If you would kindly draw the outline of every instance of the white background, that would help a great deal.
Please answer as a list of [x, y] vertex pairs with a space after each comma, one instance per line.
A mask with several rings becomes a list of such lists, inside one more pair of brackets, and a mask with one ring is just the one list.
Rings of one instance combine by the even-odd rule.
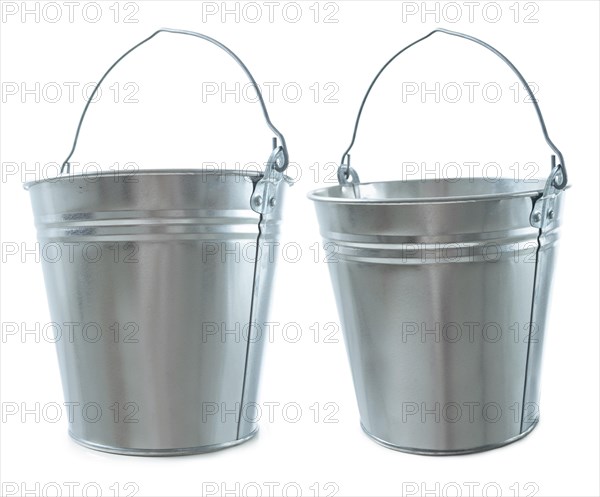
[[[60, 2], [2, 2], [1, 47], [2, 108], [1, 115], [2, 338], [1, 395], [3, 414], [1, 440], [1, 478], [7, 495], [17, 485], [17, 495], [52, 494], [58, 488], [67, 496], [71, 487], [125, 496], [133, 488], [142, 496], [224, 494], [271, 495], [300, 488], [309, 495], [437, 495], [492, 495], [599, 496], [598, 271], [599, 4], [593, 1], [481, 2], [364, 2], [358, 1], [277, 3], [269, 20], [269, 2], [223, 4], [219, 2], [107, 1], [96, 4]], [[262, 378], [262, 402], [280, 402], [272, 420], [262, 419], [259, 437], [236, 448], [206, 455], [174, 458], [132, 458], [95, 452], [78, 446], [68, 438], [66, 419], [54, 423], [43, 415], [7, 415], [6, 406], [42, 410], [45, 405], [63, 401], [54, 345], [23, 330], [39, 329], [50, 321], [40, 264], [35, 262], [35, 233], [28, 195], [22, 188], [23, 181], [52, 176], [69, 150], [83, 104], [82, 85], [94, 82], [121, 53], [162, 26], [200, 31], [216, 38], [237, 52], [261, 84], [277, 85], [268, 105], [273, 122], [287, 136], [291, 159], [303, 173], [287, 197], [283, 243], [296, 243], [303, 252], [295, 263], [293, 251], [279, 264], [271, 321], [299, 324], [303, 336], [294, 344], [279, 331], [267, 346]], [[373, 75], [392, 54], [437, 26], [464, 31], [497, 46], [539, 89], [537, 94], [552, 138], [565, 155], [570, 182], [545, 350], [540, 424], [530, 436], [505, 448], [469, 456], [433, 458], [395, 452], [376, 445], [362, 433], [340, 330], [330, 343], [315, 339], [311, 326], [338, 322], [326, 264], [314, 261], [313, 243], [320, 242], [316, 217], [305, 193], [326, 182], [349, 142], [357, 107]], [[531, 104], [524, 103], [522, 87], [515, 103], [514, 75], [490, 53], [463, 40], [437, 35], [400, 57], [382, 77], [367, 105], [351, 161], [363, 180], [400, 178], [403, 162], [498, 162], [511, 177], [510, 164], [536, 162], [540, 177], [549, 171], [549, 155]], [[237, 67], [214, 47], [194, 38], [161, 35], [130, 56], [105, 82], [103, 96], [91, 107], [74, 161], [107, 164], [133, 162], [142, 168], [199, 167], [206, 162], [264, 162], [270, 151], [270, 134], [255, 103], [202, 94], [203, 83], [246, 83]], [[462, 87], [466, 92], [456, 104], [447, 101], [455, 96], [407, 95], [402, 82], [440, 84], [440, 91]], [[304, 413], [297, 423], [286, 421], [282, 406], [296, 402]], [[498, 102], [492, 104], [480, 89], [489, 82], [503, 91]], [[328, 402], [337, 406], [332, 423], [324, 422]], [[480, 83], [470, 103], [464, 82]], [[131, 88], [137, 88], [137, 103], [124, 102]], [[222, 16], [224, 7], [240, 13]], [[67, 92], [77, 82], [72, 99]], [[297, 87], [303, 93], [295, 103]]]

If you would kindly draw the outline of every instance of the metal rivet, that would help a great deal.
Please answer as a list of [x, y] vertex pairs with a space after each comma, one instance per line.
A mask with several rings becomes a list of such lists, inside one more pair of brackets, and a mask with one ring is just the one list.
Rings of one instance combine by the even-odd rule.
[[548, 219], [552, 220], [553, 219], [554, 219], [555, 214], [553, 210], [552, 209], [548, 211], [547, 215]]
[[274, 207], [276, 204], [276, 199], [275, 197], [271, 197], [269, 201], [269, 205], [272, 207]]
[[259, 195], [254, 198], [254, 202], [255, 206], [260, 207], [262, 205], [263, 201], [263, 200], [262, 196]]
[[537, 223], [541, 221], [541, 213], [539, 212], [535, 212], [532, 217], [533, 221]]

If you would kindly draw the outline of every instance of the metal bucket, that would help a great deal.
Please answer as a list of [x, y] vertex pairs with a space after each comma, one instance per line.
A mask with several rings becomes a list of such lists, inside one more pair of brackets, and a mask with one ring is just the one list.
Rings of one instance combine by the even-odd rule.
[[[507, 179], [494, 182], [472, 179], [361, 183], [355, 170], [350, 167], [348, 154], [353, 144], [360, 117], [359, 111], [352, 142], [342, 159], [338, 174], [340, 185], [312, 192], [323, 238], [336, 245], [336, 258], [329, 266], [349, 359], [363, 428], [370, 437], [388, 448], [422, 454], [460, 454], [490, 449], [515, 441], [530, 432], [538, 421], [540, 365], [550, 286], [567, 177], [562, 154], [549, 139], [540, 110], [523, 77], [502, 54], [478, 39], [439, 28], [420, 40], [438, 31], [477, 42], [500, 56], [515, 72], [529, 92], [539, 116], [545, 138], [559, 158], [547, 180], [520, 182]], [[366, 93], [361, 110], [381, 70]], [[396, 54], [388, 63], [413, 44]]]
[[[265, 250], [265, 244], [273, 244], [277, 238], [288, 157], [284, 138], [270, 122], [263, 100], [259, 98], [268, 124], [283, 144], [274, 148], [264, 173], [243, 173], [234, 171], [158, 170], [93, 176], [71, 175], [25, 184], [30, 193], [42, 253], [44, 275], [51, 315], [60, 336], [55, 336], [71, 436], [82, 445], [103, 451], [136, 455], [177, 455], [212, 451], [238, 444], [252, 438], [258, 430], [255, 408], [264, 337], [260, 325], [266, 321], [274, 267], [272, 254]], [[251, 75], [235, 54], [215, 40], [193, 32], [161, 29], [134, 48], [162, 32], [195, 36], [220, 46], [239, 62], [261, 96]], [[78, 138], [62, 169], [68, 173], [70, 159]]]

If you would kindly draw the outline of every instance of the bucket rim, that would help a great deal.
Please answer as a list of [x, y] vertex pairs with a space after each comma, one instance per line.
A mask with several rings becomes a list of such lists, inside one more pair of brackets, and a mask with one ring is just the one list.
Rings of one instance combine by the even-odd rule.
[[[325, 193], [334, 189], [352, 188], [352, 186], [335, 185], [310, 191], [307, 195], [308, 199], [318, 202], [351, 205], [404, 205], [427, 204], [472, 202], [527, 197], [538, 197], [542, 195], [545, 187], [546, 179], [542, 178], [533, 178], [527, 181], [531, 183], [530, 187], [519, 191], [505, 192], [497, 192], [467, 195], [436, 196], [420, 197], [356, 198], [346, 198], [338, 196], [326, 196]], [[451, 180], [443, 179], [415, 180], [407, 180], [368, 182], [360, 183], [355, 186], [372, 186], [384, 184], [437, 183]], [[495, 181], [507, 180], [515, 183], [528, 184], [524, 181], [516, 181], [512, 178], [502, 177]], [[475, 178], [475, 181], [488, 181], [484, 178]], [[460, 178], [452, 183], [457, 183], [466, 179]], [[473, 177], [468, 179], [473, 182]]]
[[89, 178], [93, 180], [106, 176], [115, 177], [149, 176], [155, 175], [158, 176], [165, 176], [172, 175], [177, 176], [188, 175], [192, 176], [199, 175], [236, 176], [247, 177], [253, 180], [258, 180], [264, 176], [263, 171], [242, 171], [234, 169], [222, 169], [214, 170], [195, 168], [160, 168], [158, 169], [143, 169], [132, 171], [109, 171], [105, 170], [92, 173], [88, 173], [70, 174], [48, 178], [38, 179], [23, 183], [23, 188], [28, 191], [34, 186], [41, 184], [48, 183], [52, 184]]

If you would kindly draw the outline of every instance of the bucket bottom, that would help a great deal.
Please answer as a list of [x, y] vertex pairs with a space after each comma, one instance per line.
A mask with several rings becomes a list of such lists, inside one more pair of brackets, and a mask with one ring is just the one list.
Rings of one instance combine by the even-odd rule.
[[408, 453], [412, 454], [434, 456], [460, 455], [476, 453], [495, 449], [515, 442], [523, 438], [533, 431], [533, 429], [537, 426], [539, 419], [538, 419], [525, 431], [516, 436], [497, 444], [491, 444], [473, 448], [458, 450], [433, 450], [398, 446], [385, 441], [369, 433], [361, 422], [361, 427], [365, 434], [377, 443], [389, 449]]
[[243, 438], [219, 444], [183, 448], [163, 449], [142, 449], [115, 447], [99, 444], [83, 440], [76, 437], [69, 431], [70, 437], [77, 443], [87, 448], [99, 451], [121, 455], [138, 456], [180, 456], [207, 453], [229, 448], [243, 443], [253, 438], [258, 432], [258, 428]]

